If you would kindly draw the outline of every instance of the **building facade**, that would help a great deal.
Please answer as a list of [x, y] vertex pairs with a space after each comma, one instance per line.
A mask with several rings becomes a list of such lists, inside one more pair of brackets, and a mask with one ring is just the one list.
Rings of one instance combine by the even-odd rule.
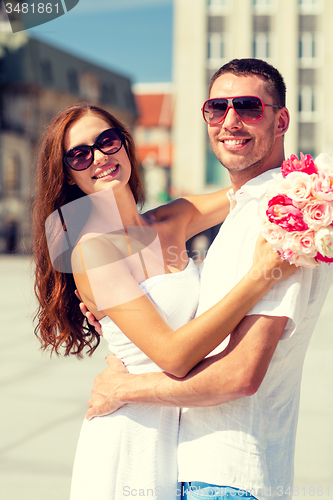
[[190, 193], [207, 192], [228, 184], [228, 176], [210, 149], [205, 124], [201, 116], [201, 106], [208, 97], [208, 86], [211, 76], [224, 64], [234, 58], [253, 57], [263, 59], [277, 68], [285, 78], [287, 89], [287, 106], [291, 115], [291, 126], [285, 137], [286, 155], [302, 152], [316, 155], [323, 151], [333, 153], [333, 129], [330, 125], [330, 117], [333, 110], [333, 96], [330, 90], [333, 73], [333, 31], [330, 23], [333, 18], [333, 2], [329, 0], [175, 0], [174, 72], [175, 94], [173, 184], [179, 192], [186, 190]]
[[142, 167], [144, 178], [146, 193], [146, 209], [151, 209], [169, 200], [172, 193], [170, 192], [171, 186], [170, 168], [172, 164], [172, 157], [173, 153], [172, 140], [173, 98], [173, 86], [169, 83], [141, 83], [133, 85], [133, 91], [135, 96], [139, 117], [135, 125], [134, 134], [138, 158]]
[[0, 13], [0, 251], [30, 251], [32, 243], [31, 234], [31, 208], [34, 192], [36, 148], [45, 127], [58, 112], [68, 105], [80, 102], [101, 105], [131, 128], [138, 116], [134, 98], [131, 88], [131, 82], [128, 78], [90, 63], [39, 41], [29, 38], [24, 31], [13, 34], [1, 2]]

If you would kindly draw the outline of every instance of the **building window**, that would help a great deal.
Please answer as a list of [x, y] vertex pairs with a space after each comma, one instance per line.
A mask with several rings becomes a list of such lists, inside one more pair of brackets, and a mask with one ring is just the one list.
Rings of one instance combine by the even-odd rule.
[[76, 70], [72, 69], [70, 70], [69, 70], [67, 74], [68, 82], [68, 87], [70, 92], [76, 94], [79, 92], [79, 85], [78, 78]]
[[256, 58], [266, 60], [271, 56], [270, 43], [270, 38], [269, 33], [257, 33], [254, 35], [253, 46], [253, 57]]
[[316, 123], [299, 123], [298, 126], [299, 147], [299, 151], [304, 152], [302, 153], [311, 154], [314, 158], [316, 155], [315, 149], [316, 135]]
[[208, 0], [208, 7], [216, 7], [221, 8], [219, 7], [224, 7], [228, 6], [228, 0]]
[[276, 5], [276, 1], [274, 0], [252, 0], [253, 10], [254, 14], [257, 15], [263, 15], [272, 14]]
[[313, 87], [309, 86], [303, 86], [300, 91], [299, 98], [299, 111], [302, 112], [314, 112], [315, 110], [315, 102], [314, 91]]
[[135, 108], [135, 103], [134, 96], [132, 92], [130, 87], [128, 87], [124, 89], [124, 93], [123, 93], [125, 100], [125, 101], [130, 108]]
[[213, 16], [208, 16], [208, 33], [223, 33], [225, 30], [225, 16], [217, 15]]
[[320, 52], [321, 52], [319, 43], [320, 39], [318, 35], [312, 32], [304, 32], [300, 34], [299, 43], [299, 53], [300, 67], [308, 68], [317, 67], [320, 63]]
[[216, 70], [223, 65], [227, 58], [227, 52], [226, 35], [219, 33], [211, 33], [208, 38], [208, 69]]
[[230, 2], [232, 2], [232, 0], [207, 0], [207, 5], [208, 11], [210, 15], [217, 15], [226, 14], [229, 12], [230, 8]]
[[320, 0], [298, 0], [298, 4], [303, 7], [304, 6], [309, 7], [318, 6], [320, 2], [318, 1]]
[[11, 156], [7, 162], [5, 162], [4, 167], [3, 177], [4, 191], [8, 194], [20, 190], [21, 168], [20, 158], [19, 158], [18, 154], [13, 154], [15, 155]]
[[299, 57], [302, 58], [308, 59], [312, 59], [316, 57], [315, 40], [315, 35], [312, 33], [307, 32], [301, 34], [299, 44]]
[[79, 78], [79, 91], [81, 98], [89, 100], [93, 102], [98, 102], [100, 95], [100, 82], [98, 78], [94, 72], [88, 71], [84, 73], [80, 73]]
[[273, 5], [273, 0], [252, 0], [252, 3], [254, 7], [258, 7], [256, 6], [263, 7], [269, 7]]
[[298, 79], [299, 85], [300, 87], [304, 85], [309, 85], [314, 86], [316, 83], [316, 70], [313, 68], [300, 68], [299, 71]]
[[223, 38], [222, 34], [217, 33], [213, 33], [209, 36], [208, 49], [208, 59], [214, 59], [221, 60], [224, 56], [224, 47]]
[[220, 162], [219, 162], [214, 154], [210, 147], [207, 152], [206, 161], [206, 184], [213, 185], [223, 185], [223, 168]]
[[53, 81], [53, 75], [51, 62], [49, 60], [45, 60], [41, 62], [41, 66], [42, 78], [44, 84], [51, 84]]
[[305, 15], [318, 14], [322, 12], [323, 8], [323, 4], [322, 0], [298, 0], [299, 9], [299, 13]]
[[319, 120], [318, 106], [317, 97], [317, 93], [315, 87], [309, 85], [305, 85], [300, 88], [299, 95], [299, 121], [304, 123], [307, 122], [312, 123], [310, 122], [315, 122]]
[[100, 98], [101, 102], [112, 104], [116, 102], [116, 89], [114, 84], [112, 83], [104, 83], [101, 87], [101, 93]]

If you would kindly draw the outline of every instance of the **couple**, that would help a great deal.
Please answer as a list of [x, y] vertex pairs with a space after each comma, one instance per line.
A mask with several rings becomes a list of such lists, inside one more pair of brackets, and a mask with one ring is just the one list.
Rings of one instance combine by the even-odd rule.
[[[44, 141], [39, 163], [39, 179], [35, 229], [36, 239], [36, 290], [40, 303], [38, 328], [43, 347], [51, 346], [56, 352], [63, 345], [68, 353], [80, 353], [86, 347], [94, 349], [99, 336], [93, 331], [82, 333], [83, 324], [72, 296], [76, 286], [89, 309], [102, 324], [103, 335], [113, 352], [125, 361], [130, 375], [117, 357], [109, 356], [109, 366], [96, 380], [87, 420], [83, 424], [74, 467], [71, 499], [116, 499], [131, 496], [174, 499], [177, 494], [177, 445], [179, 418], [178, 407], [186, 407], [181, 416], [178, 455], [178, 479], [183, 482], [183, 496], [188, 499], [209, 496], [288, 497], [292, 488], [293, 458], [301, 372], [306, 348], [332, 278], [327, 265], [294, 271], [289, 264], [276, 262], [267, 244], [258, 241], [253, 264], [252, 259], [261, 224], [256, 211], [272, 177], [271, 170], [280, 166], [284, 158], [283, 136], [289, 125], [289, 116], [285, 104], [285, 87], [281, 75], [264, 61], [251, 60], [233, 60], [212, 77], [210, 96], [203, 109], [213, 151], [230, 173], [232, 188], [229, 195], [231, 210], [202, 267], [200, 290], [194, 264], [183, 260], [186, 239], [225, 218], [229, 204], [224, 193], [186, 198], [142, 215], [136, 212], [136, 204], [143, 197], [131, 136], [118, 121], [98, 108], [79, 106], [61, 112], [52, 123]], [[44, 226], [46, 220], [55, 210], [86, 194], [91, 200], [90, 214], [77, 235], [71, 258], [74, 275], [56, 272], [50, 263]], [[151, 228], [159, 235], [145, 250], [145, 270], [138, 256], [144, 245], [129, 229], [134, 227]], [[112, 231], [106, 231], [111, 212], [100, 208], [107, 190], [112, 191], [119, 213], [114, 216], [127, 230], [122, 232], [115, 222]], [[231, 332], [229, 344], [204, 360]], [[281, 271], [282, 282], [274, 279], [275, 266]], [[91, 220], [98, 221], [98, 229], [91, 229]], [[178, 249], [178, 261], [174, 262], [174, 246]], [[199, 300], [196, 319], [186, 324], [194, 315]], [[171, 261], [168, 249], [171, 245], [173, 249]]]

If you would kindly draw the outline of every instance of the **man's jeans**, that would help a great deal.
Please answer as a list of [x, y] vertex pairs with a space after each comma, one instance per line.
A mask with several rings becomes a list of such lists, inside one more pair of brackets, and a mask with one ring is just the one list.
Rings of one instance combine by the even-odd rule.
[[239, 489], [226, 486], [221, 486], [200, 482], [193, 481], [189, 482], [182, 483], [182, 500], [228, 500], [239, 500], [243, 498], [245, 500], [257, 500], [257, 499], [244, 490]]

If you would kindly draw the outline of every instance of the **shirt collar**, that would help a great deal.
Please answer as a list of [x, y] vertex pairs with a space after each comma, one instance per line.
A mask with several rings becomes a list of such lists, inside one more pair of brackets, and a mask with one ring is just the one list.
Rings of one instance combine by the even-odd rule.
[[235, 194], [233, 191], [233, 189], [229, 190], [228, 195], [231, 205], [231, 210], [235, 205], [241, 193], [242, 195], [245, 191], [252, 198], [260, 199], [266, 192], [269, 184], [273, 179], [273, 174], [278, 174], [281, 172], [281, 168], [279, 166], [278, 168], [270, 169], [245, 183]]

